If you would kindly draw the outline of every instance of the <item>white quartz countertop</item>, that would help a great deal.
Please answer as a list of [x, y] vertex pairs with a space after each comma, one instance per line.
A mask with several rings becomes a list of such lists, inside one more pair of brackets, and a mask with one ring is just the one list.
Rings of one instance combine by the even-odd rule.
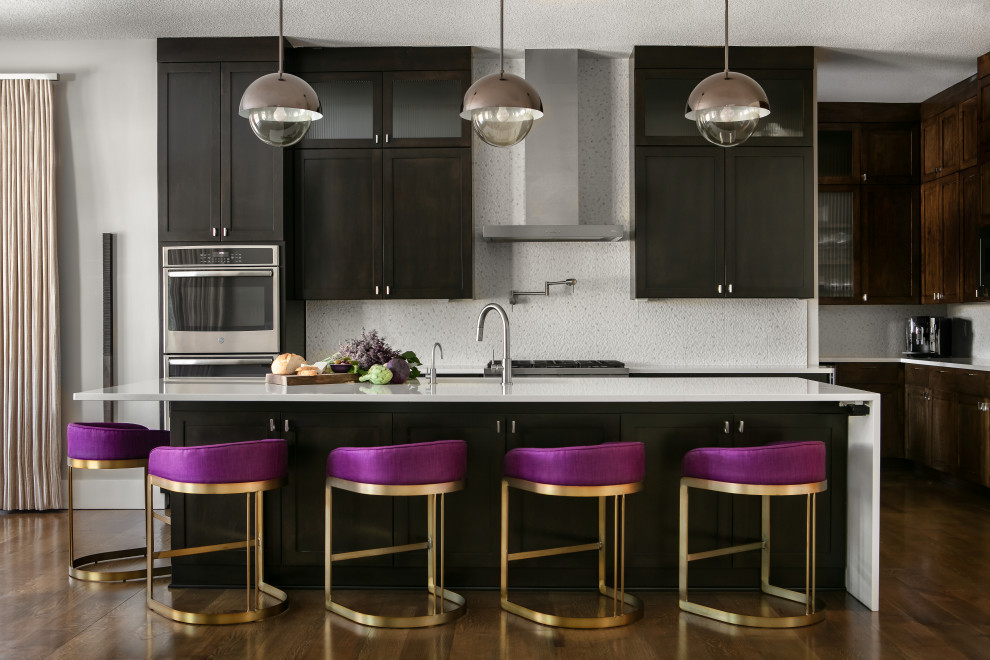
[[946, 358], [930, 359], [899, 357], [820, 357], [820, 363], [843, 363], [862, 362], [915, 364], [936, 367], [944, 367], [985, 371], [990, 371], [990, 361], [971, 358]]
[[152, 380], [74, 393], [73, 399], [84, 401], [250, 402], [368, 402], [388, 398], [397, 403], [426, 402], [522, 403], [628, 402], [647, 403], [683, 402], [847, 402], [878, 401], [880, 395], [794, 377], [765, 377], [573, 378], [520, 377], [505, 390], [498, 378], [441, 378], [433, 387], [425, 379], [400, 385], [375, 386], [365, 383], [289, 386], [270, 385], [259, 379]]
[[[814, 374], [829, 373], [833, 370], [829, 367], [801, 365], [779, 366], [737, 365], [728, 366], [662, 365], [646, 363], [625, 363], [631, 375], [685, 375], [726, 374], [753, 375], [798, 374]], [[481, 376], [484, 370], [484, 366], [446, 366], [438, 363], [437, 371], [440, 376], [449, 375], [474, 375]], [[428, 373], [429, 368], [421, 368], [424, 373]]]

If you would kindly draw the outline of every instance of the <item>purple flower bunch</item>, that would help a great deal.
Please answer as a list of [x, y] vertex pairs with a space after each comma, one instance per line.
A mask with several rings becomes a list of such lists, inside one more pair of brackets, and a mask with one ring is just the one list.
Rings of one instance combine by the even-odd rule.
[[357, 362], [359, 368], [365, 370], [374, 365], [385, 365], [392, 359], [401, 356], [398, 352], [391, 348], [374, 328], [371, 332], [363, 329], [361, 337], [348, 340], [340, 347], [339, 352], [348, 358]]

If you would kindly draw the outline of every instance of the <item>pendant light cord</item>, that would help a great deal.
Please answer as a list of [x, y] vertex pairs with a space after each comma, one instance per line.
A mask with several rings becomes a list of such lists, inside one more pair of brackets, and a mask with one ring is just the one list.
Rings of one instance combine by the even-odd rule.
[[279, 80], [283, 80], [283, 55], [284, 51], [283, 44], [283, 0], [279, 0], [279, 59], [278, 76]]
[[500, 0], [500, 79], [504, 79], [504, 0]]
[[725, 0], [724, 25], [725, 38], [724, 57], [724, 75], [727, 80], [729, 77], [728, 57], [729, 43], [729, 29], [728, 27], [729, 23], [728, 0]]

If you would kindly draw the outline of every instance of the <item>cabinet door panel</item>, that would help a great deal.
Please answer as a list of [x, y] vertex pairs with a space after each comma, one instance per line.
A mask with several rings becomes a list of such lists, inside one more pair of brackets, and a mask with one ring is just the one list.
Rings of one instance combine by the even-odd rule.
[[158, 141], [159, 239], [163, 241], [219, 241], [219, 217], [221, 209], [220, 125], [221, 105], [220, 63], [168, 64], [158, 65]]
[[979, 233], [982, 224], [980, 210], [980, 187], [979, 168], [972, 167], [960, 173], [961, 183], [961, 226], [962, 236], [960, 262], [962, 270], [962, 292], [964, 302], [974, 302], [985, 299], [980, 296], [980, 256]]
[[913, 304], [919, 299], [919, 220], [920, 214], [917, 189], [913, 186], [896, 186], [879, 185], [862, 187], [861, 266], [861, 285], [866, 302], [881, 304]]
[[250, 128], [248, 120], [238, 115], [241, 96], [250, 84], [262, 75], [277, 71], [277, 62], [265, 63], [223, 63], [222, 68], [222, 93], [226, 106], [221, 116], [223, 152], [222, 163], [222, 182], [223, 198], [221, 218], [221, 238], [226, 241], [281, 241], [283, 237], [283, 161], [286, 151], [266, 144], [256, 137]]
[[941, 170], [937, 173], [940, 177], [955, 172], [959, 169], [960, 157], [960, 129], [958, 108], [954, 107], [939, 113], [939, 126], [942, 155], [941, 160]]
[[937, 115], [921, 121], [921, 129], [922, 181], [928, 181], [933, 179], [938, 175], [938, 171], [942, 166], [941, 126]]
[[937, 296], [943, 289], [943, 254], [942, 189], [938, 182], [934, 181], [921, 185], [921, 244], [920, 248], [921, 258], [921, 302], [927, 304], [938, 303]]
[[957, 423], [959, 469], [958, 473], [961, 478], [977, 483], [986, 485], [988, 476], [988, 450], [990, 450], [990, 412], [983, 407], [990, 406], [990, 400], [983, 397], [966, 394], [957, 394], [955, 416]]
[[380, 73], [371, 72], [349, 73], [334, 72], [330, 73], [307, 73], [302, 76], [313, 88], [320, 100], [323, 117], [312, 123], [307, 135], [299, 143], [300, 148], [370, 148], [382, 145], [382, 77]]
[[409, 299], [433, 298], [438, 299], [472, 297], [472, 253], [473, 243], [471, 149], [439, 148], [435, 149], [397, 149], [384, 151], [384, 281], [386, 298]]
[[868, 184], [876, 183], [889, 184], [910, 184], [916, 182], [919, 173], [918, 154], [918, 135], [916, 126], [869, 126], [862, 129], [862, 173], [866, 176], [861, 180]]
[[[282, 564], [289, 566], [321, 566], [324, 561], [324, 533], [325, 489], [327, 457], [331, 450], [341, 447], [363, 447], [391, 445], [391, 415], [386, 413], [341, 413], [288, 413], [283, 416], [288, 425], [289, 470], [293, 477], [283, 491], [281, 515], [282, 535]], [[393, 545], [393, 503], [390, 497], [366, 495], [335, 489], [332, 502], [333, 546], [335, 553]], [[352, 584], [353, 568], [392, 566], [392, 556], [384, 556], [350, 560], [334, 567], [334, 584]]]
[[953, 394], [948, 391], [933, 389], [931, 395], [931, 445], [930, 466], [936, 469], [953, 474], [958, 470], [958, 441], [954, 416]]
[[862, 234], [861, 223], [860, 185], [820, 185], [817, 198], [819, 215], [818, 236], [819, 304], [855, 304], [861, 302], [861, 242], [858, 237]]
[[720, 297], [724, 288], [724, 164], [723, 155], [718, 147], [675, 148], [640, 148], [636, 150], [636, 217], [634, 233], [635, 247], [635, 297], [640, 298], [686, 297], [701, 298]]
[[814, 296], [813, 249], [813, 217], [814, 191], [812, 150], [805, 148], [755, 148], [737, 147], [726, 153], [726, 281], [734, 288], [729, 295], [735, 297], [751, 297], [808, 298]]
[[905, 389], [905, 447], [906, 457], [920, 464], [926, 465], [930, 464], [931, 407], [930, 390], [925, 387], [908, 385]]
[[940, 187], [942, 231], [942, 288], [939, 303], [962, 303], [961, 275], [962, 233], [961, 216], [961, 192], [959, 174], [939, 178]]
[[960, 144], [960, 161], [959, 166], [960, 170], [976, 165], [978, 160], [978, 107], [977, 98], [973, 97], [959, 104]]
[[381, 150], [329, 150], [301, 149], [296, 151], [296, 262], [298, 295], [304, 299], [369, 299], [379, 297], [376, 287], [382, 292]]
[[383, 74], [383, 93], [384, 147], [471, 147], [471, 123], [460, 118], [459, 114], [464, 95], [470, 85], [470, 71], [408, 71]]
[[861, 165], [860, 160], [860, 148], [861, 132], [858, 125], [850, 124], [818, 124], [818, 184], [858, 184], [860, 180]]

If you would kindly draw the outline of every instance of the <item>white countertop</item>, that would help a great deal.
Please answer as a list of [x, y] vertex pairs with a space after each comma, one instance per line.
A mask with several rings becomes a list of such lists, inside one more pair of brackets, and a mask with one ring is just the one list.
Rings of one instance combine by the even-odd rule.
[[555, 403], [666, 402], [841, 402], [877, 401], [880, 395], [794, 377], [748, 377], [590, 378], [519, 378], [504, 391], [500, 380], [495, 378], [441, 378], [433, 387], [425, 379], [400, 385], [373, 386], [367, 383], [291, 386], [269, 385], [262, 380], [224, 379], [171, 381], [154, 380], [74, 393], [74, 400], [104, 401], [241, 402], [252, 401], [281, 402], [368, 402], [377, 397], [390, 397], [395, 402]]
[[[718, 366], [674, 365], [659, 365], [647, 363], [625, 363], [631, 375], [689, 375], [724, 374], [757, 375], [796, 374], [812, 374], [829, 373], [833, 370], [829, 367], [803, 365], [785, 366], [769, 366], [747, 365]], [[438, 363], [437, 372], [441, 377], [445, 375], [470, 376], [481, 376], [484, 370], [484, 366], [446, 366]], [[422, 373], [428, 373], [429, 367], [421, 368]]]
[[913, 364], [936, 367], [943, 367], [978, 370], [983, 371], [990, 371], [990, 362], [983, 360], [971, 358], [944, 358], [932, 359], [897, 357], [820, 357], [820, 363], [842, 363], [861, 362]]

